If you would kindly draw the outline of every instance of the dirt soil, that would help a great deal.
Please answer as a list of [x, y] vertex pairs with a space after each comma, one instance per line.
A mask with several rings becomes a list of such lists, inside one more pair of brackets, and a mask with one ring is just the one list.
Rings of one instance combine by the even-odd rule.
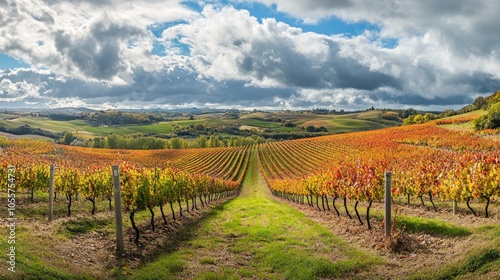
[[[304, 204], [293, 203], [285, 199], [274, 198], [284, 203], [288, 203], [314, 221], [323, 224], [335, 234], [348, 243], [373, 254], [382, 257], [387, 264], [380, 265], [375, 269], [368, 272], [363, 272], [358, 275], [360, 279], [404, 279], [418, 272], [427, 271], [432, 268], [441, 269], [447, 264], [455, 262], [463, 258], [468, 249], [479, 244], [479, 240], [475, 236], [457, 237], [442, 237], [421, 233], [406, 233], [393, 228], [393, 238], [386, 238], [383, 222], [372, 218], [372, 229], [368, 231], [363, 213], [359, 211], [364, 225], [360, 224], [354, 211], [350, 212], [352, 219], [347, 216], [340, 201], [335, 202], [340, 213], [339, 218], [332, 207], [331, 211], [322, 211]], [[475, 217], [464, 209], [460, 211], [457, 215], [453, 215], [450, 210], [446, 209], [435, 211], [424, 209], [420, 206], [407, 206], [393, 205], [393, 211], [396, 210], [400, 214], [430, 218], [436, 218], [460, 226], [471, 228], [489, 224], [500, 223], [500, 216], [496, 213], [489, 218]], [[384, 207], [383, 203], [374, 203], [371, 208], [383, 211]], [[491, 275], [485, 275], [486, 279], [493, 279]], [[494, 276], [500, 276], [500, 272]]]
[[[61, 224], [76, 217], [68, 218], [59, 218], [51, 223], [34, 219], [19, 220], [19, 226], [29, 226], [33, 231], [32, 238], [45, 242], [47, 247], [54, 247], [50, 250], [58, 253], [56, 257], [59, 267], [63, 267], [70, 271], [81, 273], [89, 273], [97, 279], [108, 278], [113, 278], [109, 271], [114, 268], [118, 268], [120, 274], [126, 274], [130, 270], [152, 261], [164, 252], [175, 250], [186, 237], [178, 234], [185, 226], [203, 219], [211, 209], [232, 198], [224, 198], [219, 200], [210, 202], [209, 206], [202, 207], [197, 210], [188, 212], [184, 211], [182, 217], [176, 212], [177, 221], [173, 222], [170, 212], [167, 217], [168, 224], [166, 226], [161, 216], [155, 218], [155, 232], [151, 231], [151, 226], [149, 222], [138, 226], [140, 230], [139, 244], [134, 243], [135, 233], [131, 227], [124, 227], [124, 248], [125, 254], [117, 256], [116, 243], [116, 238], [110, 235], [93, 231], [88, 233], [75, 235], [62, 241], [49, 238], [57, 231]], [[95, 217], [99, 219], [111, 217], [112, 213], [97, 213]], [[124, 215], [123, 219], [128, 219], [128, 215]]]
[[[385, 238], [383, 225], [380, 220], [372, 218], [372, 230], [368, 230], [366, 224], [360, 225], [353, 210], [352, 219], [348, 219], [340, 202], [336, 203], [341, 215], [338, 217], [334, 211], [321, 211], [306, 204], [298, 204], [279, 198], [273, 198], [284, 203], [288, 203], [305, 214], [308, 218], [325, 226], [346, 242], [374, 255], [382, 257], [387, 262], [367, 272], [359, 272], [359, 279], [403, 279], [420, 271], [435, 268], [441, 268], [462, 258], [469, 248], [478, 245], [479, 240], [474, 236], [458, 237], [442, 237], [421, 233], [403, 233], [396, 231], [392, 239]], [[171, 216], [167, 217], [169, 224], [165, 225], [160, 215], [155, 221], [156, 229], [154, 233], [149, 223], [140, 225], [141, 234], [139, 244], [133, 243], [134, 231], [127, 227], [124, 236], [125, 254], [116, 257], [116, 241], [108, 235], [97, 232], [76, 235], [61, 242], [51, 242], [63, 266], [75, 271], [91, 272], [96, 278], [112, 278], [111, 269], [118, 268], [120, 274], [126, 274], [130, 270], [155, 260], [163, 252], [176, 250], [188, 238], [179, 232], [186, 226], [203, 219], [212, 208], [225, 202], [229, 198], [211, 202], [210, 206], [196, 211], [186, 212], [173, 223]], [[466, 209], [461, 209], [458, 215], [452, 215], [450, 209], [440, 209], [436, 212], [416, 205], [408, 206], [395, 205], [393, 209], [400, 214], [438, 219], [469, 228], [500, 222], [499, 207], [495, 207], [490, 218], [476, 217], [468, 213]], [[69, 218], [61, 218], [52, 223], [34, 220], [20, 221], [33, 228], [34, 238], [38, 238], [43, 242], [49, 242], [47, 236], [51, 236], [61, 223], [65, 222]], [[235, 266], [235, 260], [221, 258], [217, 260], [218, 266]], [[96, 218], [108, 218], [112, 213], [96, 213]], [[372, 208], [382, 211], [384, 204], [374, 203]]]

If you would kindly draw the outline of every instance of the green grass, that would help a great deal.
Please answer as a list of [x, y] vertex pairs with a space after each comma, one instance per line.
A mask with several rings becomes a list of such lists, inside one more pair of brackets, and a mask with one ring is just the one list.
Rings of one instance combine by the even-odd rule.
[[97, 136], [106, 136], [110, 134], [124, 135], [136, 133], [137, 132], [132, 129], [132, 126], [128, 126], [108, 127], [87, 126], [85, 127], [79, 128], [79, 130], [82, 130], [93, 134]]
[[382, 111], [378, 110], [371, 110], [357, 114], [356, 118], [361, 119], [368, 120], [373, 119], [377, 119], [381, 117], [382, 113]]
[[411, 279], [430, 279], [449, 280], [456, 279], [461, 276], [468, 275], [470, 279], [477, 279], [479, 278], [484, 279], [484, 274], [492, 271], [496, 271], [496, 267], [500, 267], [500, 250], [498, 249], [484, 248], [479, 250], [474, 249], [467, 253], [464, 259], [455, 264], [447, 265], [442, 269], [438, 271], [424, 271], [413, 276]]
[[248, 118], [241, 118], [237, 121], [241, 124], [244, 125], [253, 126], [261, 128], [277, 128], [282, 127], [280, 123], [267, 121], [255, 118], [250, 118], [246, 117]]
[[[62, 240], [58, 236], [46, 235], [34, 235], [34, 230], [30, 227], [24, 226], [16, 227], [16, 241], [15, 245], [16, 251], [16, 272], [12, 273], [8, 271], [6, 266], [2, 266], [2, 270], [0, 270], [0, 278], [5, 279], [92, 279], [96, 278], [82, 270], [75, 271], [64, 262], [59, 261], [58, 251], [54, 250], [58, 240]], [[0, 242], [0, 250], [7, 253], [10, 245], [5, 242]], [[2, 236], [7, 236], [7, 231], [2, 229]]]
[[[186, 260], [190, 256], [189, 252], [173, 252], [170, 258], [162, 258], [155, 262], [154, 268], [150, 269], [142, 269], [140, 274], [133, 273], [127, 278], [132, 279], [144, 279], [153, 280], [157, 279], [159, 280], [178, 279], [174, 276], [181, 274], [185, 270], [186, 264]], [[119, 272], [115, 271], [116, 278], [120, 278], [124, 275], [122, 271], [120, 275]], [[124, 272], [129, 273], [128, 270]]]
[[440, 120], [454, 119], [466, 117], [471, 116], [479, 116], [487, 114], [487, 111], [485, 110], [476, 110], [474, 111], [473, 111], [466, 113], [452, 116], [443, 118]]
[[161, 122], [157, 124], [147, 125], [143, 125], [131, 127], [128, 128], [137, 132], [146, 133], [159, 133], [157, 134], [166, 133], [171, 133], [173, 128], [173, 122]]
[[[308, 114], [287, 114], [286, 117], [299, 126], [306, 126], [313, 125], [317, 127], [324, 126], [328, 129], [328, 132], [335, 132], [339, 133], [355, 131], [360, 131], [384, 128], [385, 126], [381, 124], [372, 122], [364, 119], [357, 119], [358, 114], [344, 115], [322, 115], [320, 116]], [[284, 127], [279, 123], [262, 120], [252, 114], [239, 118], [238, 122], [242, 124], [259, 128], [270, 128], [280, 132], [300, 131], [299, 127], [290, 128]], [[281, 116], [281, 114], [276, 114], [277, 118]]]
[[[165, 277], [175, 277], [175, 273], [162, 270], [166, 260], [185, 264], [183, 274], [196, 268], [195, 279], [240, 279], [249, 275], [263, 279], [319, 279], [353, 275], [356, 271], [367, 269], [382, 262], [379, 258], [360, 251], [339, 239], [323, 226], [312, 221], [303, 214], [290, 206], [271, 199], [265, 187], [265, 181], [257, 168], [255, 156], [253, 156], [245, 179], [241, 196], [212, 210], [207, 218], [199, 223], [196, 228], [190, 228], [192, 231], [186, 242], [177, 249], [160, 257], [157, 261], [146, 265], [142, 268], [132, 272], [132, 279], [149, 279], [149, 272], [161, 270], [166, 273]], [[216, 270], [205, 270], [206, 262], [213, 262], [218, 265]], [[227, 264], [220, 261], [226, 258], [233, 260]]]
[[66, 221], [61, 224], [59, 232], [62, 234], [65, 234], [71, 236], [88, 233], [99, 229], [106, 226], [114, 226], [114, 221], [113, 217], [106, 218], [102, 219], [99, 219], [91, 217], [78, 217], [68, 221]]
[[436, 219], [424, 218], [420, 217], [408, 216], [398, 216], [397, 221], [398, 226], [404, 226], [406, 231], [411, 233], [420, 232], [424, 232], [433, 235], [438, 236], [453, 237], [457, 237], [466, 236], [472, 234], [470, 230], [464, 227], [460, 226], [454, 225], [450, 223]]
[[0, 132], [0, 138], [15, 139], [25, 139], [36, 140], [46, 142], [52, 142], [55, 140], [53, 139], [48, 137], [37, 135], [32, 135], [34, 134], [28, 135], [18, 135], [2, 132]]
[[332, 119], [332, 122], [335, 126], [335, 131], [340, 130], [361, 131], [367, 130], [371, 130], [383, 128], [385, 127], [384, 125], [364, 120], [357, 119], [353, 119], [348, 117], [339, 117]]
[[215, 265], [216, 263], [215, 259], [214, 259], [210, 257], [204, 257], [200, 260], [200, 264]]

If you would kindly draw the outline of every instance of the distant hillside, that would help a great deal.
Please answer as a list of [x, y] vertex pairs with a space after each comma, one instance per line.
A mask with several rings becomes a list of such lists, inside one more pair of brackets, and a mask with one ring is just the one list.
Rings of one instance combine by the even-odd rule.
[[[320, 111], [315, 115], [314, 110], [304, 111], [286, 111], [273, 112], [229, 110], [221, 111], [213, 110], [209, 113], [200, 112], [187, 114], [173, 113], [133, 112], [111, 110], [107, 111], [87, 111], [81, 108], [63, 108], [63, 109], [35, 112], [6, 112], [0, 113], [0, 131], [16, 135], [35, 134], [51, 138], [62, 143], [72, 143], [79, 145], [98, 147], [105, 146], [109, 138], [126, 143], [146, 142], [154, 138], [161, 140], [163, 146], [168, 146], [166, 142], [184, 141], [183, 147], [204, 147], [209, 139], [212, 146], [224, 146], [245, 145], [249, 143], [279, 140], [304, 138], [332, 134], [379, 129], [387, 127], [400, 125], [404, 111], [371, 109], [363, 111], [352, 112]], [[123, 148], [133, 148], [129, 145], [124, 144]]]
[[495, 103], [500, 102], [500, 90], [497, 91], [490, 96], [486, 97], [485, 99], [488, 104], [492, 104]]

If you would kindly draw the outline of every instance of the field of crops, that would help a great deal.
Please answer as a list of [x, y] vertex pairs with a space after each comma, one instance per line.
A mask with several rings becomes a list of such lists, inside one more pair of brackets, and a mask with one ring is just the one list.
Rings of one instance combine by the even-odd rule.
[[[24, 261], [24, 276], [31, 275], [46, 263], [32, 265], [27, 261], [41, 254], [53, 254], [51, 246], [62, 243], [73, 248], [87, 252], [93, 248], [76, 243], [80, 238], [86, 242], [95, 242], [95, 234], [101, 234], [105, 255], [115, 251], [112, 210], [113, 180], [111, 165], [120, 165], [121, 203], [131, 222], [126, 223], [130, 240], [125, 262], [137, 268], [134, 259], [141, 259], [134, 250], [148, 250], [162, 234], [183, 223], [180, 216], [208, 210], [213, 203], [238, 194], [243, 182], [247, 182], [245, 195], [241, 195], [223, 216], [227, 217], [238, 216], [238, 220], [233, 221], [229, 218], [215, 222], [215, 216], [209, 219], [215, 224], [211, 230], [218, 232], [202, 233], [203, 241], [197, 239], [186, 242], [197, 250], [204, 246], [216, 249], [219, 243], [228, 244], [241, 237], [239, 231], [247, 231], [246, 222], [238, 221], [252, 218], [252, 228], [263, 227], [257, 232], [249, 234], [245, 245], [254, 250], [275, 251], [275, 245], [285, 240], [293, 244], [298, 241], [281, 236], [271, 249], [262, 244], [247, 243], [272, 239], [267, 222], [258, 217], [266, 212], [266, 220], [278, 218], [273, 211], [292, 211], [282, 209], [268, 199], [264, 189], [268, 187], [275, 196], [287, 199], [302, 210], [341, 216], [339, 220], [348, 231], [353, 231], [351, 221], [363, 230], [366, 240], [376, 238], [381, 224], [370, 223], [370, 209], [374, 204], [376, 220], [380, 221], [380, 211], [377, 207], [384, 198], [384, 172], [392, 172], [392, 198], [401, 204], [414, 204], [404, 212], [413, 213], [417, 204], [426, 204], [428, 210], [450, 205], [452, 201], [466, 205], [468, 213], [463, 214], [480, 220], [481, 228], [472, 229], [424, 218], [404, 218], [409, 228], [431, 235], [444, 231], [443, 243], [458, 236], [471, 235], [473, 231], [493, 237], [487, 244], [497, 244], [496, 229], [488, 221], [496, 222], [499, 215], [498, 200], [500, 196], [500, 143], [496, 138], [480, 136], [466, 130], [450, 130], [441, 126], [449, 123], [442, 122], [391, 128], [381, 130], [269, 143], [244, 147], [144, 151], [82, 148], [32, 140], [8, 140], [0, 137], [0, 183], [2, 196], [15, 199], [21, 230], [18, 237], [26, 247], [21, 247], [20, 262]], [[50, 164], [55, 165], [54, 185], [59, 207], [53, 223], [46, 223]], [[59, 236], [52, 243], [40, 237], [40, 227]], [[92, 276], [98, 278], [115, 273], [127, 275], [126, 267], [114, 272], [97, 272]], [[28, 246], [35, 246], [29, 241], [35, 236], [43, 242], [35, 247], [43, 252], [31, 252]], [[277, 234], [289, 226], [285, 220], [271, 226]], [[498, 250], [480, 250], [479, 254], [493, 254], [491, 261], [498, 263]], [[190, 226], [183, 234], [189, 235], [205, 228]], [[297, 224], [294, 230], [296, 236], [304, 236], [303, 229]], [[240, 259], [236, 248], [224, 253]], [[211, 234], [216, 234], [219, 241], [215, 245], [210, 238]], [[256, 213], [255, 217], [245, 212], [248, 206]], [[236, 267], [235, 277], [246, 275]], [[473, 237], [463, 243], [474, 247]], [[366, 216], [357, 210], [360, 204], [366, 211]], [[313, 257], [302, 251], [300, 259]], [[148, 270], [137, 270], [139, 274], [150, 275]], [[38, 224], [34, 229], [28, 229], [27, 223]], [[67, 254], [64, 261], [80, 263], [80, 258], [67, 261]], [[331, 216], [325, 216], [326, 224], [331, 224]], [[435, 212], [440, 219], [448, 213]], [[359, 223], [350, 216], [354, 210]], [[367, 264], [373, 265], [378, 260], [370, 259]], [[4, 210], [0, 219], [8, 219]], [[88, 265], [97, 262], [91, 256]], [[222, 212], [223, 208], [215, 208], [214, 213]], [[251, 169], [251, 176], [245, 176], [247, 169]], [[343, 209], [337, 205], [338, 201], [343, 201]], [[289, 212], [291, 218], [301, 214]], [[189, 256], [192, 248], [182, 252]], [[260, 274], [269, 268], [258, 268]], [[208, 264], [216, 261], [200, 259]], [[405, 271], [394, 274], [398, 276], [405, 275]], [[64, 278], [60, 271], [53, 274]], [[364, 222], [372, 231], [363, 228]], [[71, 241], [64, 241], [69, 233]], [[196, 275], [195, 267], [189, 274]], [[55, 270], [66, 271], [63, 266]], [[338, 265], [333, 262], [324, 265]], [[215, 254], [210, 250], [204, 253]]]
[[[219, 198], [236, 194], [240, 186], [248, 164], [250, 147], [243, 147], [208, 149], [136, 151], [96, 149], [57, 145], [52, 143], [27, 140], [9, 140], [3, 139], [1, 143], [2, 149], [0, 156], [0, 183], [4, 192], [14, 191], [16, 193], [28, 192], [31, 196], [31, 203], [36, 192], [48, 193], [50, 164], [55, 164], [55, 192], [67, 198], [67, 216], [71, 215], [72, 201], [79, 195], [92, 203], [91, 214], [95, 213], [97, 200], [109, 200], [109, 209], [112, 209], [113, 186], [111, 166], [116, 164], [120, 166], [120, 182], [122, 203], [129, 214], [132, 225], [137, 232], [136, 243], [139, 237], [139, 231], [134, 222], [134, 213], [148, 208], [154, 218], [153, 210], [157, 207], [161, 209], [162, 218], [167, 221], [162, 207], [169, 203], [173, 214], [173, 204], [178, 203], [181, 216], [184, 202], [187, 210], [197, 208], [198, 202], [202, 205]], [[15, 186], [15, 190], [6, 188], [10, 185]], [[153, 218], [151, 224], [154, 229]]]
[[[262, 144], [258, 147], [260, 164], [269, 185], [274, 194], [299, 202], [307, 201], [312, 207], [313, 199], [321, 200], [324, 208], [329, 199], [334, 203], [337, 198], [353, 201], [357, 207], [359, 202], [368, 202], [368, 212], [371, 204], [384, 198], [384, 171], [392, 172], [392, 198], [403, 196], [410, 202], [410, 198], [419, 198], [424, 205], [424, 196], [434, 205], [433, 198], [445, 201], [465, 202], [472, 213], [477, 214], [469, 204], [473, 199], [485, 202], [484, 214], [487, 218], [489, 203], [500, 196], [500, 142], [491, 139], [481, 138], [470, 132], [451, 131], [430, 123], [428, 124], [400, 127], [361, 133], [355, 133], [292, 141]], [[368, 228], [371, 226], [367, 217]]]

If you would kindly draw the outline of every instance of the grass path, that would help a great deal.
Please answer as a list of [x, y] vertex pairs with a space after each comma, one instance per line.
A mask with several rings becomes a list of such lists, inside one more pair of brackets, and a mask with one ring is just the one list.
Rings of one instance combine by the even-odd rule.
[[267, 190], [265, 180], [258, 167], [255, 155], [253, 152], [240, 196], [213, 209], [207, 218], [194, 226], [186, 228], [185, 240], [179, 243], [178, 248], [164, 254], [157, 260], [135, 271], [130, 275], [130, 279], [239, 279], [243, 278], [258, 279], [311, 279], [345, 277], [354, 278], [357, 273], [382, 262], [380, 258], [364, 253], [335, 236], [323, 226], [310, 220], [302, 213], [290, 206], [273, 200]]

